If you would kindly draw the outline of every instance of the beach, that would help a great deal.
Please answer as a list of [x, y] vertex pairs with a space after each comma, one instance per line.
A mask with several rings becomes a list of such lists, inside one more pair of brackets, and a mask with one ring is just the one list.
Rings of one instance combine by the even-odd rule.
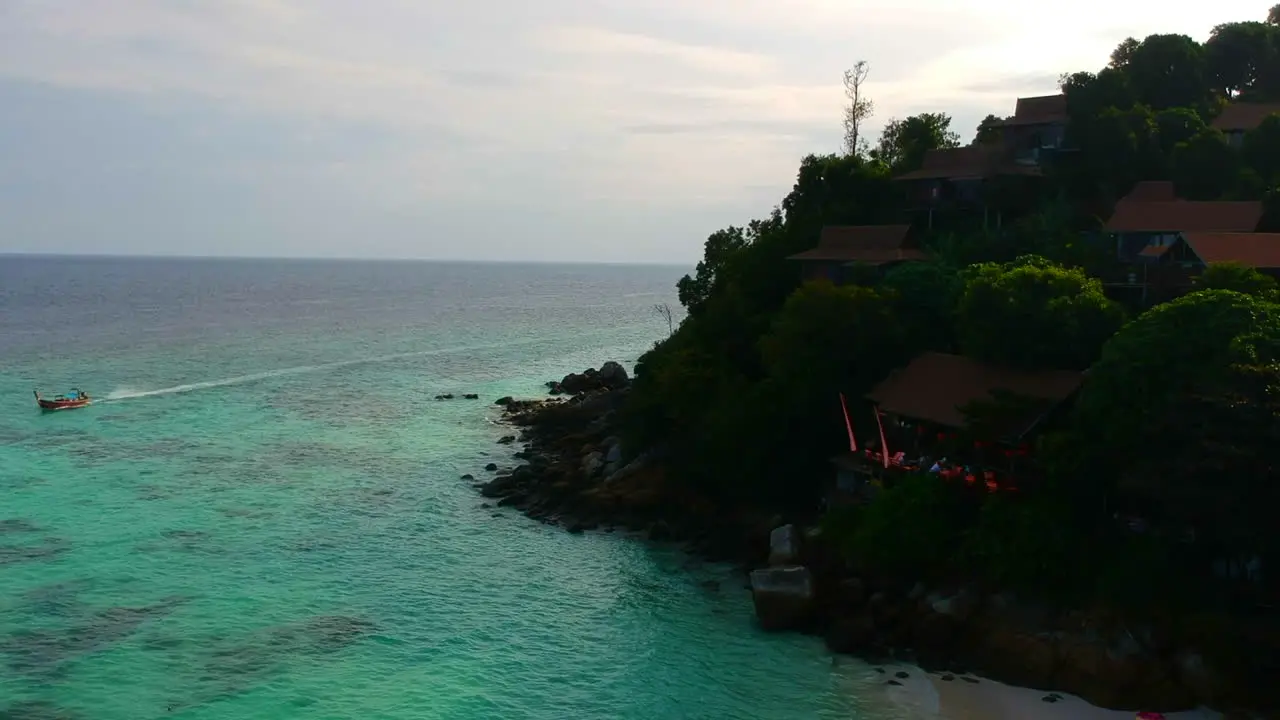
[[[1017, 687], [979, 677], [933, 672], [927, 673], [912, 665], [886, 665], [884, 674], [867, 682], [882, 685], [889, 706], [902, 713], [904, 720], [935, 718], [939, 720], [1134, 720], [1138, 712], [1110, 710], [1094, 706], [1077, 697], [1060, 693]], [[1165, 720], [1221, 720], [1222, 714], [1206, 709], [1164, 714]], [[888, 686], [889, 679], [900, 684]]]

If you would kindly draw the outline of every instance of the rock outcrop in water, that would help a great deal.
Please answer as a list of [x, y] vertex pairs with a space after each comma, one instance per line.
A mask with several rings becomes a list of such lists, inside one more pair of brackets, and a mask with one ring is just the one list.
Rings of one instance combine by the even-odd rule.
[[544, 522], [558, 524], [575, 533], [604, 528], [622, 528], [645, 533], [650, 540], [685, 543], [691, 551], [711, 559], [747, 562], [767, 546], [769, 519], [724, 512], [724, 508], [667, 483], [659, 451], [638, 452], [623, 445], [618, 426], [618, 412], [629, 392], [630, 378], [621, 364], [609, 361], [598, 370], [590, 369], [548, 383], [548, 390], [557, 397], [535, 400], [499, 399], [495, 404], [502, 406], [506, 422], [519, 429], [518, 437], [504, 436], [498, 442], [522, 445], [515, 455], [523, 463], [479, 487], [482, 495]]

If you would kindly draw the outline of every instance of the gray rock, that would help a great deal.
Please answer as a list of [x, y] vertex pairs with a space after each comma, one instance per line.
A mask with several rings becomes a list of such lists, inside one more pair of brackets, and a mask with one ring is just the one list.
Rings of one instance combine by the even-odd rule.
[[770, 553], [768, 562], [771, 567], [790, 565], [796, 561], [799, 555], [795, 525], [787, 524], [776, 528], [770, 533]]
[[630, 380], [627, 372], [620, 364], [614, 361], [605, 362], [597, 373], [600, 381], [604, 386], [612, 388], [617, 388], [626, 386]]
[[604, 462], [602, 454], [598, 452], [592, 452], [583, 457], [581, 467], [584, 474], [589, 477], [594, 477], [604, 468]]
[[750, 578], [755, 613], [762, 628], [769, 631], [798, 629], [802, 627], [810, 620], [813, 608], [814, 592], [812, 577], [809, 570], [802, 566], [760, 569], [752, 572]]

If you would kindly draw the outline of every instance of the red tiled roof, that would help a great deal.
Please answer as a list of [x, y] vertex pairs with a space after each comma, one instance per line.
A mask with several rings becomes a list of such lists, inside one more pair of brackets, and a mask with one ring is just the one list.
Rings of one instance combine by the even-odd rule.
[[1256, 229], [1263, 215], [1263, 207], [1261, 202], [1201, 202], [1177, 200], [1171, 201], [1153, 201], [1131, 200], [1127, 198], [1118, 202], [1104, 229], [1109, 232], [1250, 232]]
[[910, 225], [874, 225], [870, 226], [825, 226], [816, 248], [788, 257], [792, 260], [859, 262], [870, 264], [882, 264], [895, 261], [924, 259], [924, 253], [909, 246]]
[[1002, 391], [1045, 401], [1045, 409], [1066, 399], [1079, 387], [1083, 376], [1080, 372], [1060, 371], [1026, 372], [994, 367], [963, 356], [931, 352], [916, 357], [906, 367], [896, 371], [874, 388], [867, 396], [885, 412], [917, 420], [927, 421], [950, 427], [962, 427], [967, 423], [961, 409], [975, 401], [991, 401], [994, 392]]
[[931, 150], [926, 153], [921, 169], [898, 176], [894, 180], [954, 179], [983, 178], [999, 175], [1024, 175], [1037, 176], [1042, 174], [1040, 168], [1001, 162], [1004, 149], [998, 146], [970, 146], [957, 148]]
[[1240, 131], [1248, 131], [1256, 128], [1271, 114], [1280, 113], [1280, 103], [1233, 103], [1226, 106], [1223, 111], [1210, 125], [1214, 128], [1225, 132]]
[[1280, 233], [1205, 233], [1183, 233], [1183, 239], [1196, 255], [1205, 263], [1233, 262], [1255, 268], [1266, 269], [1280, 269]]
[[1143, 181], [1137, 183], [1124, 199], [1130, 201], [1159, 202], [1169, 202], [1177, 200], [1174, 184], [1168, 181]]
[[1001, 124], [1008, 126], [1043, 125], [1067, 122], [1067, 109], [1066, 98], [1064, 94], [1018, 98], [1014, 115], [1006, 120]]

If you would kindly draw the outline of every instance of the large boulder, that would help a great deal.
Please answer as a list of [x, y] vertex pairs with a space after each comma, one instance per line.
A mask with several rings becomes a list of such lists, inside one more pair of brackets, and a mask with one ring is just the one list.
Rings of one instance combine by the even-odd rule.
[[585, 455], [582, 460], [581, 469], [584, 476], [591, 478], [600, 473], [604, 466], [604, 459], [602, 454], [596, 450]]
[[767, 631], [783, 631], [805, 629], [811, 621], [814, 602], [813, 580], [809, 570], [802, 566], [789, 566], [754, 570], [750, 576], [753, 602], [757, 619], [761, 627]]
[[597, 378], [602, 386], [611, 389], [615, 389], [626, 387], [629, 382], [629, 377], [627, 372], [623, 366], [614, 361], [607, 361], [602, 366], [598, 372]]
[[770, 552], [768, 562], [770, 567], [789, 566], [797, 562], [799, 554], [798, 534], [795, 525], [787, 524], [776, 528], [770, 533]]
[[590, 374], [586, 373], [571, 373], [566, 375], [559, 381], [558, 386], [561, 392], [574, 395], [586, 392], [600, 386], [595, 382], [594, 371], [589, 371]]

